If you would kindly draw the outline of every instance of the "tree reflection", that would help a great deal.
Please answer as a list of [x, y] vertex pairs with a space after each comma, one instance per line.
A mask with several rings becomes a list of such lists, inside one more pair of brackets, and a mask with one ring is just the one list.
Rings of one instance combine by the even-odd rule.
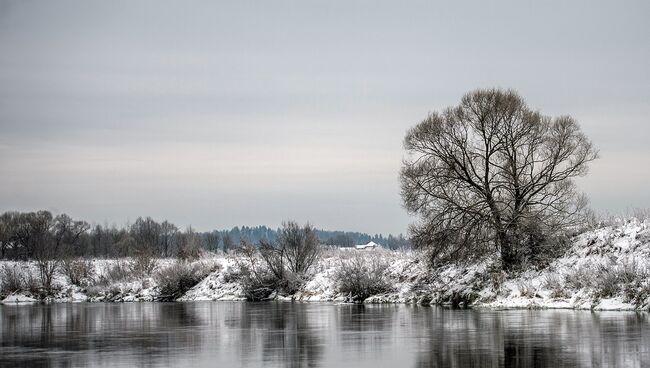
[[500, 320], [491, 318], [487, 316], [480, 317], [465, 310], [456, 310], [440, 308], [418, 308], [413, 321], [413, 327], [423, 332], [420, 349], [415, 367], [501, 367], [503, 344], [500, 338], [501, 330]]
[[646, 314], [615, 312], [592, 313], [581, 311], [459, 311], [434, 308], [432, 313], [418, 313], [413, 323], [424, 328], [425, 333], [415, 366], [420, 367], [587, 367], [595, 366], [606, 367], [633, 366], [641, 367], [650, 363], [650, 331]]
[[[262, 360], [265, 365], [280, 365], [288, 367], [307, 367], [318, 366], [323, 354], [323, 340], [316, 332], [310, 319], [311, 315], [307, 311], [307, 305], [289, 303], [247, 303], [246, 313], [242, 314], [238, 330], [242, 335], [242, 339], [249, 344], [256, 344], [253, 334], [261, 336], [261, 344]], [[236, 327], [231, 322], [230, 327]]]
[[378, 367], [404, 362], [404, 366], [429, 367], [567, 367], [571, 366], [638, 367], [650, 366], [650, 322], [647, 314], [619, 312], [453, 310], [435, 307], [330, 305], [273, 302], [269, 303], [207, 303], [115, 303], [0, 306], [0, 366], [22, 367], [77, 366], [247, 366], [282, 366], [286, 367], [333, 366]]
[[[201, 337], [200, 332], [190, 327], [198, 323], [199, 318], [193, 314], [194, 307], [186, 304], [144, 303], [130, 304], [61, 304], [57, 305], [5, 306], [1, 308], [2, 332], [1, 337], [3, 352], [0, 366], [10, 362], [14, 366], [88, 365], [114, 362], [113, 352], [138, 358], [141, 363], [153, 363], [164, 356], [166, 351], [173, 349], [198, 349]], [[109, 354], [78, 354], [80, 353], [96, 352]]]
[[383, 345], [393, 338], [393, 325], [398, 307], [391, 305], [341, 305], [336, 309], [337, 317], [337, 327], [343, 348], [362, 353], [370, 354], [381, 350]]

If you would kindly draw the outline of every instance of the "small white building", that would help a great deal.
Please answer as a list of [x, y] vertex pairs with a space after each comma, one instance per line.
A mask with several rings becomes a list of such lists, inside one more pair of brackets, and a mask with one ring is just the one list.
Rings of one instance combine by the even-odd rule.
[[374, 249], [382, 246], [372, 241], [368, 242], [370, 243], [365, 244], [355, 245], [355, 248], [358, 250]]

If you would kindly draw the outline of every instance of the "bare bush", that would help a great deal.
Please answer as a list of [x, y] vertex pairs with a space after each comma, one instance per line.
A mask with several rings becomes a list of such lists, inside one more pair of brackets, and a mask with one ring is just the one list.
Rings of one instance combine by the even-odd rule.
[[532, 298], [539, 297], [539, 295], [536, 288], [533, 284], [528, 281], [521, 281], [517, 283], [517, 287], [521, 296], [523, 297]]
[[21, 268], [18, 264], [9, 265], [5, 263], [0, 270], [0, 294], [9, 294], [17, 291], [26, 290], [35, 295], [42, 295], [43, 287], [39, 276], [34, 274], [34, 272], [28, 267]]
[[154, 278], [160, 289], [160, 300], [174, 300], [182, 296], [190, 289], [210, 274], [218, 269], [218, 264], [214, 263], [200, 262], [196, 262], [192, 263], [184, 261], [176, 261], [171, 265], [156, 272]]
[[241, 270], [237, 267], [227, 267], [222, 273], [223, 281], [226, 283], [231, 283], [238, 282], [242, 277]]
[[39, 271], [41, 285], [42, 285], [46, 293], [51, 293], [54, 287], [53, 283], [54, 277], [58, 269], [60, 264], [60, 260], [56, 259], [37, 259], [36, 263]]
[[198, 246], [190, 245], [185, 245], [180, 247], [177, 253], [177, 257], [181, 260], [188, 261], [194, 261], [202, 257], [202, 250]]
[[563, 284], [561, 277], [556, 274], [550, 274], [545, 277], [544, 282], [542, 285], [544, 288], [550, 290], [550, 297], [556, 299], [562, 298], [566, 298], [568, 295]]
[[268, 299], [277, 289], [277, 283], [278, 281], [276, 277], [266, 269], [254, 269], [245, 267], [240, 270], [240, 277], [239, 281], [244, 295], [247, 300], [254, 301], [258, 301]]
[[321, 254], [321, 248], [319, 240], [313, 227], [309, 224], [300, 227], [297, 223], [290, 221], [283, 224], [283, 228], [279, 232], [277, 242], [284, 251], [288, 270], [297, 275], [305, 275], [319, 258]]
[[95, 284], [109, 285], [117, 282], [130, 281], [139, 278], [151, 276], [158, 266], [158, 260], [152, 256], [149, 252], [139, 252], [138, 255], [130, 259], [119, 259], [113, 264], [107, 267], [105, 271], [96, 277], [97, 280]]
[[277, 288], [279, 278], [267, 268], [267, 263], [263, 260], [255, 247], [249, 243], [242, 241], [240, 247], [236, 249], [235, 258], [237, 268], [230, 273], [230, 278], [240, 283], [243, 293], [247, 300], [255, 301], [267, 299]]
[[593, 279], [595, 276], [595, 272], [586, 266], [579, 266], [574, 269], [573, 272], [566, 274], [564, 278], [565, 285], [569, 288], [573, 290], [579, 290], [590, 286], [594, 283]]
[[260, 254], [265, 264], [264, 270], [271, 274], [260, 279], [268, 280], [275, 279], [272, 286], [273, 289], [290, 294], [297, 292], [304, 284], [313, 265], [320, 258], [322, 249], [315, 231], [311, 225], [307, 224], [302, 227], [295, 222], [290, 221], [284, 223], [275, 242], [260, 241]]
[[650, 208], [634, 208], [630, 211], [632, 212], [632, 217], [636, 219], [641, 222], [645, 222], [649, 220], [650, 220]]
[[95, 272], [93, 264], [91, 260], [80, 258], [76, 259], [66, 259], [62, 261], [61, 268], [62, 273], [66, 276], [71, 284], [78, 286], [86, 286], [94, 281]]
[[392, 290], [391, 284], [387, 274], [389, 263], [378, 256], [374, 254], [362, 253], [357, 253], [346, 259], [340, 259], [340, 265], [334, 275], [334, 280], [340, 292], [349, 296], [352, 301], [361, 302], [371, 296], [388, 292]]
[[25, 282], [24, 277], [22, 273], [15, 264], [13, 265], [4, 264], [0, 272], [0, 294], [9, 294], [21, 290], [25, 287]]
[[158, 264], [157, 260], [150, 251], [140, 251], [137, 255], [133, 257], [130, 263], [131, 271], [138, 275], [151, 275], [156, 269]]
[[592, 268], [584, 266], [578, 268], [572, 273], [565, 276], [565, 284], [569, 287], [577, 290], [585, 288], [592, 289], [594, 296], [598, 298], [609, 298], [622, 295], [627, 302], [632, 302], [638, 304], [644, 302], [650, 294], [650, 271], [646, 268], [640, 266], [634, 261], [617, 264], [603, 264], [597, 265]]
[[632, 303], [637, 306], [645, 305], [646, 307], [650, 309], [650, 275], [646, 270], [645, 274], [641, 275], [634, 283], [629, 284], [624, 287], [624, 292], [625, 300]]
[[640, 305], [647, 301], [650, 296], [650, 270], [637, 264], [637, 263], [633, 261], [631, 262], [627, 262], [620, 266], [618, 276], [620, 283], [622, 284], [621, 288], [625, 301]]
[[105, 271], [97, 277], [95, 285], [102, 285], [106, 286], [111, 285], [115, 283], [133, 279], [135, 275], [134, 275], [132, 267], [129, 263], [122, 260], [117, 260], [116, 263], [107, 267]]
[[88, 297], [91, 298], [96, 298], [104, 294], [104, 288], [98, 285], [93, 285], [88, 287], [87, 287], [85, 292]]
[[593, 286], [595, 290], [595, 295], [598, 297], [606, 298], [615, 296], [621, 289], [621, 285], [619, 276], [617, 268], [611, 268], [603, 266], [599, 266], [597, 269], [597, 277], [592, 278]]
[[27, 270], [23, 280], [24, 280], [24, 288], [33, 294], [40, 294], [42, 289], [42, 283], [41, 285], [40, 280], [36, 275], [35, 277], [34, 273], [29, 270]]

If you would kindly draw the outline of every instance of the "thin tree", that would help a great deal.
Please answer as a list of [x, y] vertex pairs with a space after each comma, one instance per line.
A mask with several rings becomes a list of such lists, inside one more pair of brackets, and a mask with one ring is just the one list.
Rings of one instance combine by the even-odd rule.
[[177, 227], [173, 224], [165, 220], [160, 225], [160, 242], [161, 252], [164, 257], [169, 257], [172, 253], [175, 243], [177, 240], [179, 231]]
[[227, 231], [222, 235], [223, 249], [224, 253], [226, 253], [233, 249], [235, 245], [234, 241], [228, 232]]
[[4, 259], [7, 255], [7, 252], [14, 246], [15, 240], [15, 231], [17, 224], [17, 222], [20, 217], [20, 213], [13, 211], [3, 213], [0, 217], [0, 259]]
[[48, 213], [38, 212], [36, 217], [31, 217], [33, 233], [32, 234], [38, 241], [33, 244], [32, 255], [36, 262], [39, 272], [41, 282], [46, 292], [51, 292], [54, 276], [59, 268], [62, 259], [76, 253], [80, 238], [90, 227], [85, 221], [76, 221], [65, 214], [58, 215], [54, 218]]
[[130, 232], [135, 242], [136, 248], [137, 246], [136, 253], [152, 255], [161, 253], [158, 247], [160, 245], [161, 229], [161, 225], [150, 217], [145, 218], [139, 217], [136, 220], [130, 228]]
[[401, 172], [402, 199], [409, 213], [419, 216], [420, 221], [409, 228], [416, 246], [432, 247], [435, 258], [451, 259], [479, 255], [494, 251], [500, 254], [503, 269], [516, 267], [536, 250], [535, 246], [543, 238], [581, 222], [586, 205], [586, 198], [578, 192], [572, 179], [587, 174], [588, 163], [597, 158], [597, 152], [590, 141], [581, 131], [576, 121], [568, 116], [551, 118], [529, 108], [521, 97], [514, 92], [492, 89], [474, 91], [464, 96], [458, 106], [432, 113], [423, 121], [408, 131], [404, 143], [407, 153]]

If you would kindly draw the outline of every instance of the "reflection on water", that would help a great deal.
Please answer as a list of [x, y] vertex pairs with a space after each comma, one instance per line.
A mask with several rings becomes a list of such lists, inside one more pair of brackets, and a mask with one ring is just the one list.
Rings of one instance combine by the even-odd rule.
[[519, 311], [454, 310], [434, 307], [396, 306], [367, 306], [322, 304], [197, 302], [181, 303], [72, 304], [0, 306], [0, 367], [93, 366], [256, 367], [260, 366], [303, 367], [519, 367], [646, 367], [650, 366], [650, 322], [646, 313], [565, 311]]

